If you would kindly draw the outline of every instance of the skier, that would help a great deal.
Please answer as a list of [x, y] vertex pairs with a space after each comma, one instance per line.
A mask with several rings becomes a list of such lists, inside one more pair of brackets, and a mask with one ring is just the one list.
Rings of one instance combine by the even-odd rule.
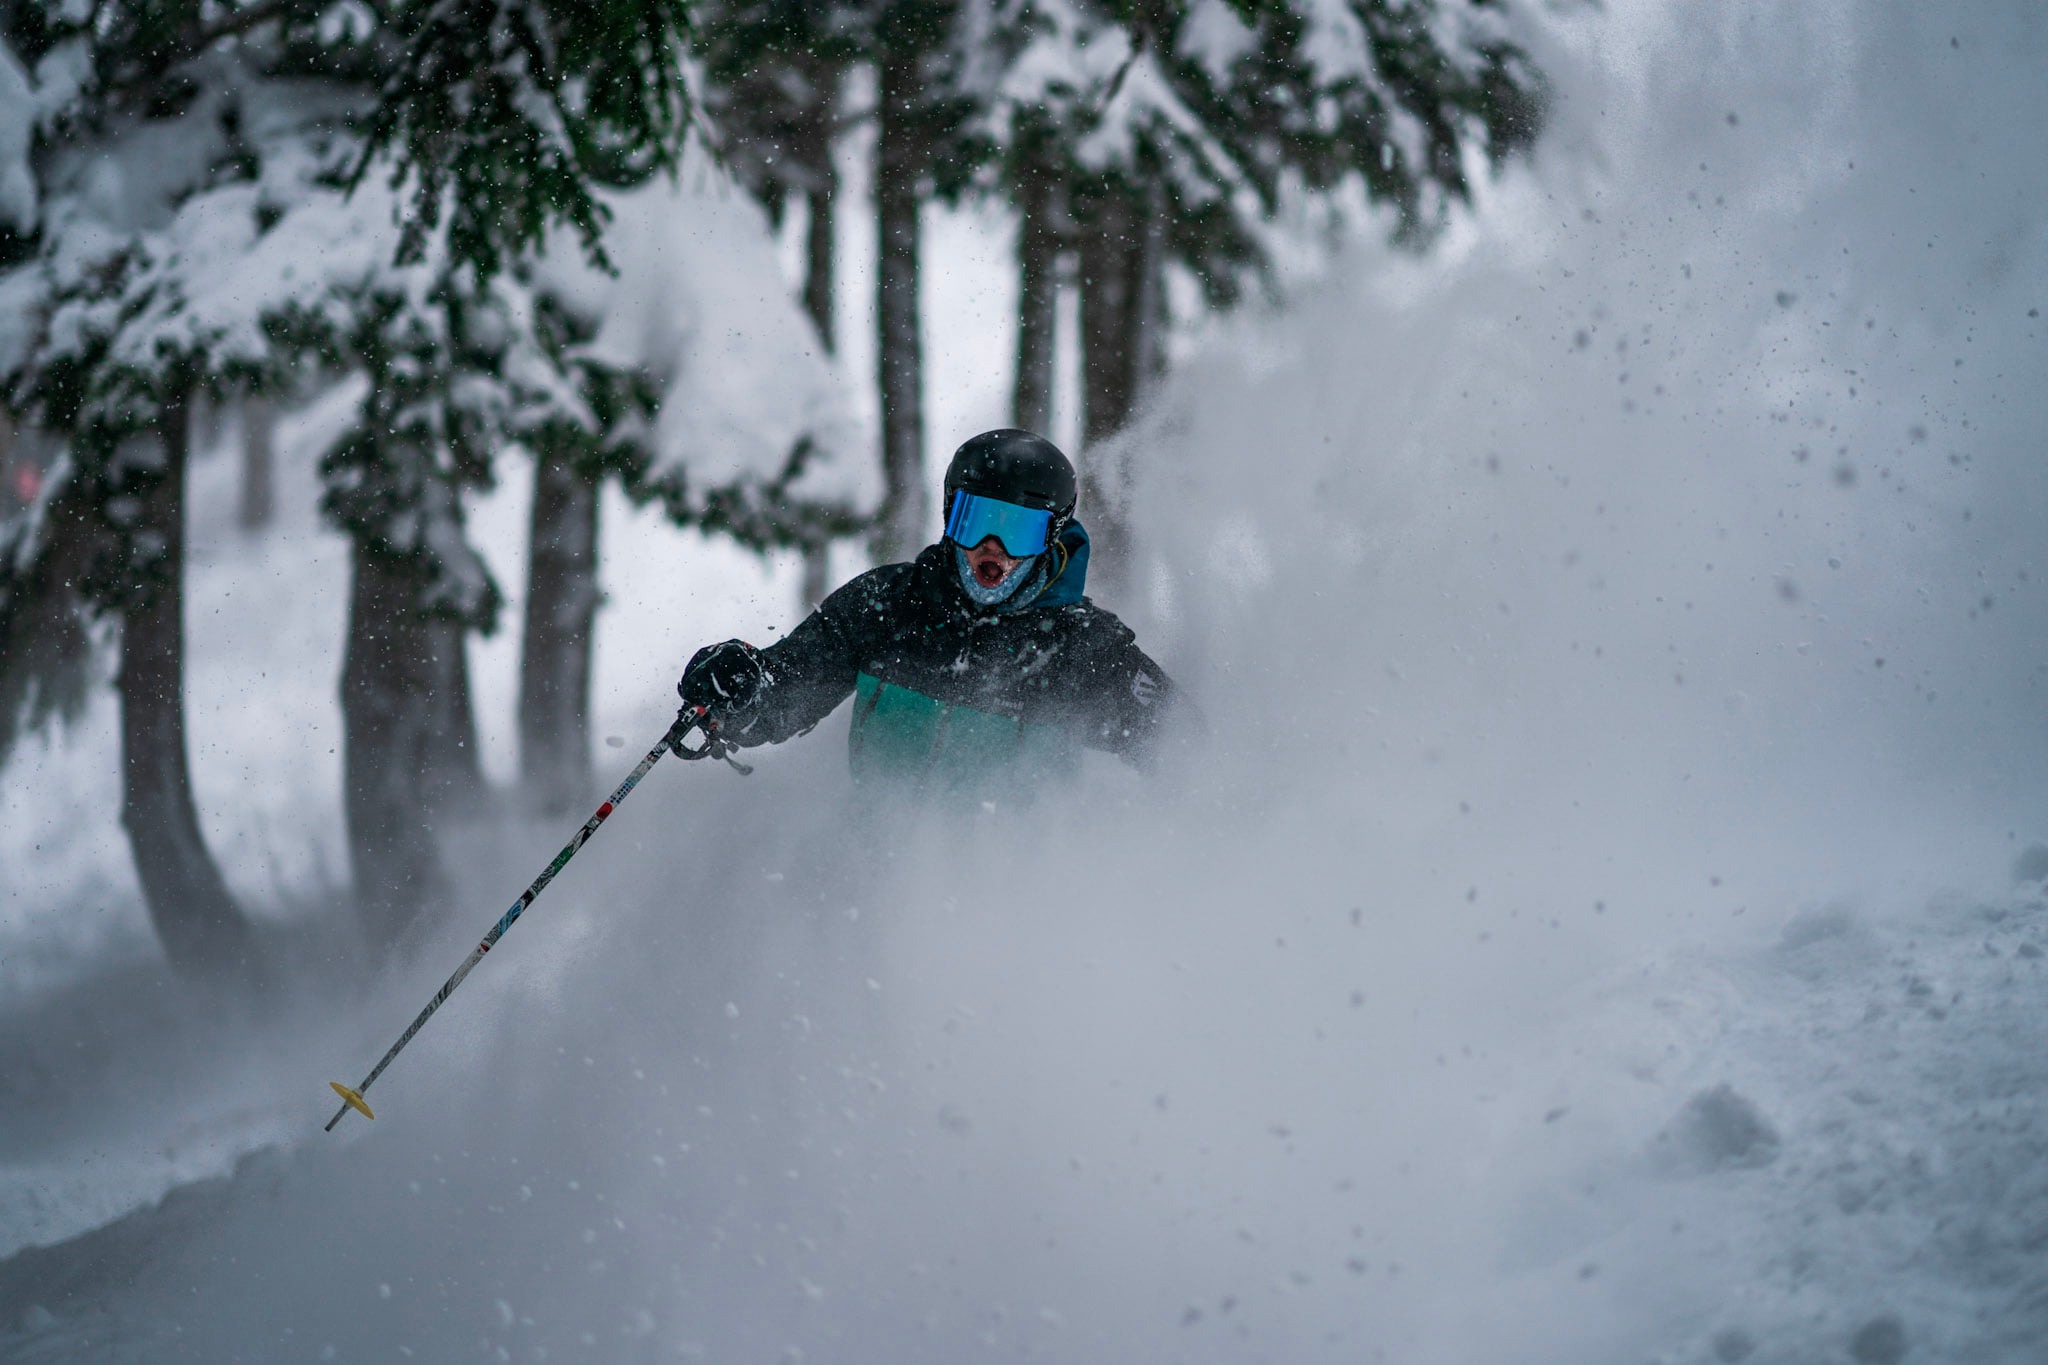
[[1078, 487], [1072, 465], [1051, 441], [1025, 431], [1002, 428], [973, 437], [957, 450], [946, 472], [944, 535], [910, 562], [873, 568], [834, 592], [781, 642], [763, 649], [733, 639], [698, 650], [677, 685], [683, 706], [669, 740], [685, 758], [784, 740], [806, 733], [850, 695], [855, 698], [848, 752], [856, 785], [899, 784], [934, 795], [997, 796], [1077, 772], [1082, 744], [1143, 763], [1176, 699], [1175, 687], [1119, 618], [1083, 597], [1089, 542], [1074, 515]]

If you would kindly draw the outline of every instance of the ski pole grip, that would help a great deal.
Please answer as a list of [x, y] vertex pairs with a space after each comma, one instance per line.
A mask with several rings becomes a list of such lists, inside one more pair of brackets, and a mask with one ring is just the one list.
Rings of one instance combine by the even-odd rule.
[[[709, 718], [709, 707], [685, 705], [680, 711], [666, 738], [667, 747], [678, 757], [687, 760], [696, 760], [715, 756], [715, 751], [719, 744], [716, 736], [717, 724]], [[689, 739], [693, 734], [702, 737], [698, 743], [692, 744]]]

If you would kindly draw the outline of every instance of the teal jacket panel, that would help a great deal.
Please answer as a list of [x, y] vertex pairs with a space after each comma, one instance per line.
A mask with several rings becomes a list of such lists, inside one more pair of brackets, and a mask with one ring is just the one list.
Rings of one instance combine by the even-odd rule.
[[884, 786], [946, 796], [994, 797], [1024, 795], [1047, 780], [1071, 779], [1079, 772], [1079, 743], [1065, 727], [1031, 722], [950, 702], [863, 673], [858, 674], [849, 740], [850, 767], [857, 787]]

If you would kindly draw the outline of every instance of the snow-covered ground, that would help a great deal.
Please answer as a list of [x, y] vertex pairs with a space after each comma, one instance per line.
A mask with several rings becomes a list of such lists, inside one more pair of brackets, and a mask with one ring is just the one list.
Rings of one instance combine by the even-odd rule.
[[[2048, 167], [2030, 148], [2048, 110], [2048, 21], [2033, 7], [1610, 5], [1556, 20], [1557, 129], [1536, 174], [1516, 176], [1424, 263], [1366, 251], [1282, 315], [1247, 319], [1186, 364], [1136, 448], [1144, 590], [1116, 605], [1204, 706], [1210, 734], [1149, 782], [1106, 764], [1061, 808], [889, 831], [849, 816], [836, 721], [741, 779], [726, 769], [660, 767], [382, 1081], [377, 1120], [323, 1135], [331, 1079], [357, 1077], [569, 831], [514, 822], [463, 836], [464, 902], [419, 958], [368, 982], [350, 968], [333, 747], [343, 586], [339, 542], [313, 519], [302, 459], [281, 535], [244, 544], [227, 519], [227, 460], [198, 466], [193, 609], [195, 763], [209, 837], [281, 947], [272, 999], [224, 1005], [162, 979], [123, 863], [107, 715], [12, 766], [1, 840], [0, 1360], [1136, 1360], [1660, 1362], [2034, 1362], [2048, 1357], [2048, 1064], [2037, 1044], [2047, 936], [2047, 589], [2043, 576]], [[676, 665], [702, 640], [787, 627], [795, 577], [608, 506], [597, 725], [622, 769], [659, 724]], [[936, 335], [938, 449], [1000, 415], [1000, 240], [955, 219], [931, 287], [958, 294], [961, 336]], [[510, 774], [511, 633], [476, 652], [487, 766]], [[512, 483], [474, 512], [495, 570], [517, 585], [520, 496]]]

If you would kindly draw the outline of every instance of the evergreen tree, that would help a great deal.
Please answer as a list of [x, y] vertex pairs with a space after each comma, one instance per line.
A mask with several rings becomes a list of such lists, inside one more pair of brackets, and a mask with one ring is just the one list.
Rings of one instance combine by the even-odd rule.
[[689, 113], [676, 62], [684, 15], [679, 3], [299, 4], [258, 0], [250, 4], [102, 4], [73, 24], [33, 6], [8, 9], [0, 36], [30, 72], [32, 221], [6, 240], [0, 371], [9, 408], [68, 441], [72, 455], [38, 514], [11, 528], [0, 614], [10, 724], [44, 715], [79, 693], [79, 607], [120, 620], [129, 831], [152, 914], [174, 960], [196, 966], [235, 955], [247, 932], [196, 832], [182, 734], [180, 498], [185, 413], [193, 394], [276, 391], [314, 364], [370, 375], [357, 428], [327, 459], [328, 511], [355, 538], [356, 573], [344, 684], [351, 853], [360, 896], [381, 940], [400, 930], [431, 888], [426, 831], [437, 791], [473, 778], [474, 746], [455, 756], [466, 723], [461, 630], [489, 623], [497, 593], [461, 532], [460, 491], [488, 476], [490, 453], [506, 441], [565, 426], [595, 432], [622, 376], [595, 360], [570, 358], [527, 325], [538, 305], [516, 264], [564, 222], [598, 255], [602, 189], [673, 165]]
[[928, 499], [923, 468], [922, 207], [937, 191], [935, 172], [960, 173], [969, 154], [953, 138], [971, 111], [954, 91], [955, 46], [948, 42], [961, 7], [939, 0], [895, 0], [875, 6], [866, 35], [876, 71], [874, 198], [877, 251], [877, 379], [881, 421], [881, 460], [885, 489], [882, 519], [875, 535], [875, 557], [885, 562], [911, 558], [928, 535]]
[[[1151, 0], [888, 0], [868, 4], [735, 0], [702, 8], [709, 104], [727, 125], [726, 152], [771, 209], [800, 194], [816, 205], [831, 183], [832, 98], [855, 65], [873, 72], [879, 397], [887, 495], [877, 554], [907, 554], [926, 531], [921, 467], [920, 206], [977, 188], [1002, 194], [1018, 209], [1019, 341], [1013, 420], [1036, 429], [1049, 424], [1056, 287], [1067, 258], [1080, 285], [1084, 438], [1095, 447], [1126, 425], [1147, 383], [1163, 368], [1168, 266], [1186, 270], [1210, 306], [1230, 307], [1268, 271], [1275, 214], [1291, 198], [1349, 193], [1391, 208], [1397, 240], [1425, 244], [1453, 205], [1469, 198], [1468, 153], [1495, 162], [1530, 144], [1540, 120], [1542, 80], [1508, 34], [1514, 18], [1498, 0], [1205, 0], [1174, 6]], [[1083, 462], [1092, 519], [1114, 540], [1121, 495], [1097, 460]]]
[[571, 253], [549, 253], [532, 273], [544, 328], [568, 363], [608, 365], [584, 380], [594, 421], [552, 423], [520, 440], [536, 462], [519, 707], [523, 779], [546, 804], [578, 803], [589, 795], [588, 705], [591, 629], [600, 596], [597, 577], [597, 499], [600, 482], [612, 477], [630, 499], [659, 504], [674, 521], [722, 533], [754, 549], [819, 547], [862, 526], [854, 507], [862, 491], [845, 473], [861, 466], [838, 370], [819, 350], [808, 319], [779, 291], [780, 264], [762, 216], [715, 178], [698, 190], [659, 180], [605, 199], [615, 219], [606, 239], [621, 273], [607, 276]]
[[[1230, 307], [1269, 267], [1270, 221], [1289, 196], [1327, 196], [1356, 185], [1370, 203], [1390, 206], [1397, 241], [1426, 245], [1453, 205], [1469, 200], [1468, 153], [1494, 163], [1530, 145], [1540, 125], [1543, 82], [1509, 32], [1508, 7], [1485, 0], [1211, 0], [1179, 7], [1134, 0], [1025, 0], [1012, 16], [1022, 50], [1005, 79], [995, 117], [1003, 146], [1002, 185], [1020, 213], [1017, 418], [1042, 420], [1051, 365], [1051, 282], [1061, 250], [1074, 253], [1080, 285], [1084, 436], [1091, 449], [1121, 430], [1164, 361], [1165, 271], [1174, 263], [1192, 275], [1210, 307]], [[1084, 492], [1093, 525], [1115, 540], [1123, 494], [1099, 459], [1084, 459]]]
[[[695, 49], [706, 73], [705, 104], [719, 156], [780, 227], [789, 204], [801, 203], [804, 213], [803, 273], [799, 299], [826, 353], [836, 352], [836, 249], [840, 183], [836, 152], [844, 116], [843, 92], [860, 53], [844, 29], [822, 20], [818, 6], [799, 0], [710, 0], [697, 6]], [[826, 544], [804, 545], [803, 606], [815, 606], [829, 590]]]
[[[35, 426], [65, 435], [70, 449], [39, 506], [8, 529], [7, 582], [0, 608], [7, 699], [44, 712], [53, 700], [75, 706], [89, 654], [78, 599], [117, 623], [124, 823], [151, 918], [172, 961], [184, 970], [217, 970], [247, 958], [250, 930], [205, 847], [191, 793], [184, 729], [183, 501], [192, 397], [230, 368], [200, 338], [163, 324], [178, 307], [163, 261], [136, 240], [176, 197], [202, 188], [216, 172], [216, 148], [155, 147], [155, 192], [129, 195], [117, 172], [93, 181], [79, 164], [19, 162], [30, 175], [27, 194], [19, 193], [0, 306], [10, 322], [0, 358], [8, 405]], [[65, 131], [100, 143], [126, 135], [143, 141], [197, 103], [196, 91], [150, 67], [131, 88], [107, 85], [100, 71], [117, 63], [142, 70], [145, 56], [162, 45], [171, 15], [112, 14], [94, 31], [37, 11], [15, 10], [1, 36], [15, 72], [36, 71], [15, 104], [30, 129]], [[219, 108], [203, 112], [224, 129]]]
[[780, 227], [787, 204], [801, 202], [806, 217], [802, 303], [826, 349], [835, 349], [835, 233], [839, 186], [835, 147], [843, 116], [842, 93], [849, 72], [862, 56], [851, 32], [837, 26], [823, 7], [801, 0], [707, 0], [696, 7], [694, 49], [704, 68], [706, 110], [718, 156]]
[[[923, 467], [922, 236], [920, 216], [924, 204], [957, 199], [994, 151], [982, 118], [992, 72], [1001, 70], [1010, 29], [994, 21], [1002, 4], [984, 0], [890, 0], [810, 4], [743, 1], [705, 6], [701, 39], [714, 92], [708, 100], [735, 128], [726, 144], [745, 178], [768, 200], [817, 183], [830, 163], [830, 135], [847, 117], [823, 118], [850, 68], [870, 71], [876, 95], [870, 112], [874, 132], [873, 201], [878, 247], [876, 281], [877, 363], [883, 503], [872, 540], [878, 559], [907, 559], [929, 535], [929, 503]], [[819, 290], [818, 315], [829, 305]], [[822, 282], [814, 265], [808, 281]]]

